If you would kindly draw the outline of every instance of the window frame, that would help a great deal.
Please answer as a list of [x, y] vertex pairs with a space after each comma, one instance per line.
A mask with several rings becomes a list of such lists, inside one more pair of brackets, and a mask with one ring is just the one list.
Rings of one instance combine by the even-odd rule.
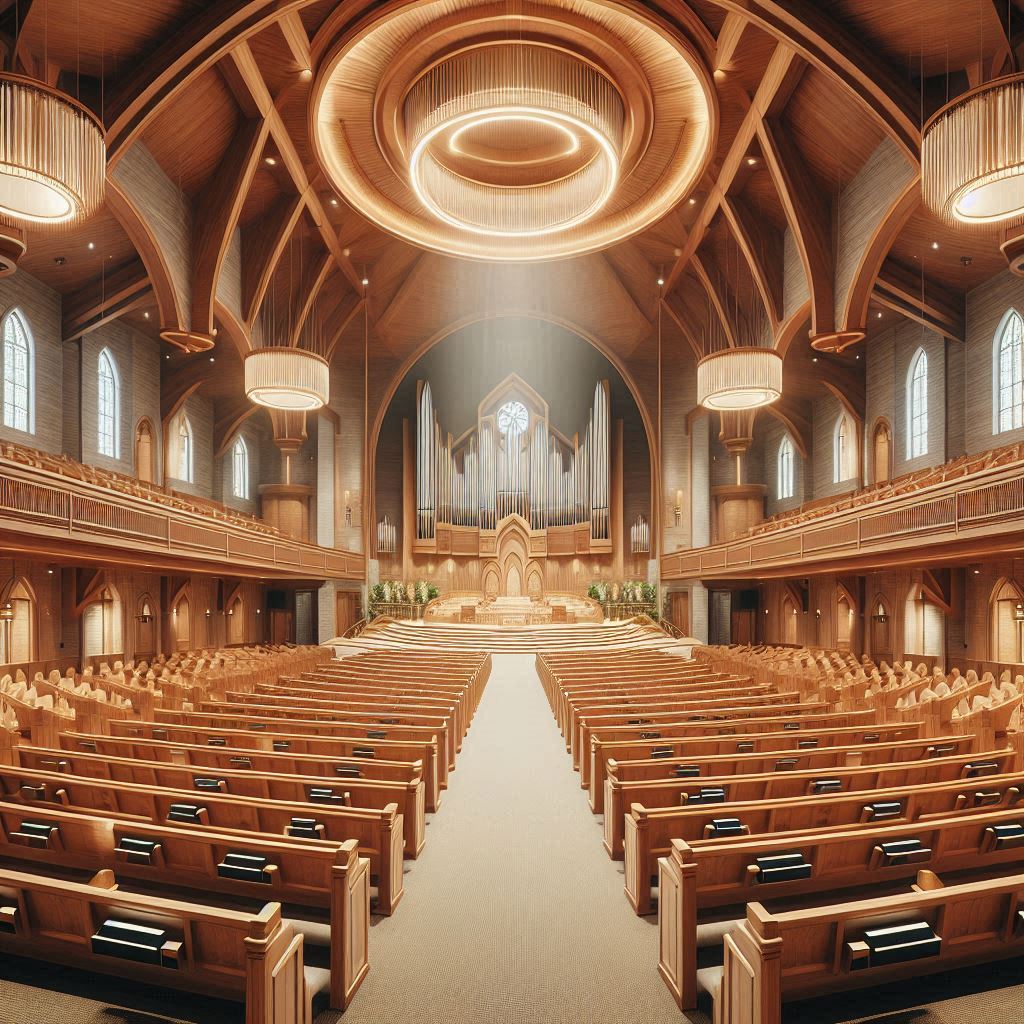
[[250, 499], [250, 486], [249, 453], [248, 447], [243, 437], [238, 435], [232, 445], [231, 452], [232, 486], [232, 494], [235, 498], [246, 501]]
[[793, 499], [795, 490], [795, 455], [793, 442], [787, 433], [781, 440], [778, 448], [777, 459], [776, 496], [779, 501]]
[[915, 352], [909, 364], [906, 391], [906, 421], [907, 427], [906, 458], [910, 460], [926, 456], [929, 451], [929, 403], [928, 398], [929, 376], [929, 363], [928, 356], [923, 347], [919, 347]]
[[[1011, 307], [1004, 314], [993, 337], [992, 381], [993, 411], [993, 436], [1024, 428], [1024, 319], [1016, 308]], [[1016, 348], [1016, 353], [1010, 356], [1009, 381], [1005, 380], [1003, 358], [1004, 349]], [[1016, 336], [1010, 340], [1009, 347], [1005, 343], [1014, 328]], [[1003, 426], [1004, 413], [1008, 413], [1009, 422]], [[1008, 392], [1009, 403], [1004, 406], [1004, 396]]]
[[195, 465], [194, 430], [186, 413], [182, 412], [179, 416], [177, 422], [175, 443], [177, 479], [188, 484], [195, 484]]
[[[2, 333], [3, 356], [2, 395], [3, 408], [2, 421], [4, 427], [31, 435], [35, 435], [35, 349], [34, 340], [28, 321], [19, 308], [14, 307], [3, 316]], [[12, 332], [15, 336], [9, 339], [7, 327], [12, 324], [16, 326], [24, 343], [23, 349], [25, 364], [23, 381], [18, 381], [13, 378], [11, 351], [16, 346], [17, 332]], [[24, 391], [24, 408], [9, 399], [9, 389]], [[24, 415], [24, 427], [18, 424], [19, 413]]]
[[[96, 431], [97, 451], [102, 456], [117, 460], [120, 456], [121, 382], [116, 360], [108, 346], [101, 349], [97, 359], [97, 426]], [[110, 392], [105, 398], [105, 380], [107, 376], [104, 372], [105, 366], [109, 370]], [[109, 421], [109, 435], [104, 426], [104, 421]], [[105, 407], [108, 403], [111, 408], [105, 413]]]
[[833, 483], [837, 484], [856, 479], [858, 470], [856, 452], [856, 443], [857, 424], [846, 409], [842, 409], [836, 422], [833, 434]]

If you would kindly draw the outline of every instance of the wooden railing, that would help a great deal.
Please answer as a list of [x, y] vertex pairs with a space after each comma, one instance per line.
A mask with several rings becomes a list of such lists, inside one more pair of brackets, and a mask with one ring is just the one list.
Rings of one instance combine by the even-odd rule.
[[248, 528], [244, 524], [217, 520], [194, 512], [122, 493], [33, 466], [27, 466], [0, 458], [0, 532], [23, 535], [23, 547], [28, 537], [36, 537], [40, 554], [53, 555], [56, 540], [65, 555], [73, 549], [117, 549], [118, 560], [154, 565], [154, 556], [163, 556], [177, 565], [184, 561], [254, 574], [269, 573], [305, 578], [342, 579], [364, 579], [366, 562], [361, 554], [318, 546]]
[[661, 579], [722, 578], [764, 575], [790, 569], [797, 575], [801, 566], [841, 566], [869, 556], [887, 552], [909, 564], [943, 558], [943, 549], [956, 544], [958, 555], [970, 555], [973, 549], [991, 551], [1001, 537], [1013, 548], [1024, 530], [1024, 464], [1019, 462], [940, 482], [898, 495], [844, 508], [725, 543], [665, 554], [661, 560]]

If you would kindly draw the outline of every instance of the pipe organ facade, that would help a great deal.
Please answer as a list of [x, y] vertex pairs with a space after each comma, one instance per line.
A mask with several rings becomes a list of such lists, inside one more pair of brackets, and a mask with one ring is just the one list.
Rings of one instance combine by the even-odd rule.
[[586, 530], [588, 551], [610, 548], [611, 432], [609, 383], [598, 380], [583, 432], [567, 437], [550, 425], [546, 403], [519, 379], [510, 379], [489, 395], [479, 407], [477, 425], [457, 438], [445, 431], [428, 382], [420, 381], [417, 388], [416, 473], [416, 550], [436, 549], [439, 533], [451, 528], [490, 533], [511, 516], [522, 520], [531, 532], [546, 536], [550, 530]]

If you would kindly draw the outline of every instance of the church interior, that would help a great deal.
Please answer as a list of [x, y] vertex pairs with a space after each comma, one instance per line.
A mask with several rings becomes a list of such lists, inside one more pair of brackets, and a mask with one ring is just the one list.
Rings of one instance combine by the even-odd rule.
[[6, 1024], [325, 1024], [621, 1021], [625, 1024], [1024, 1024], [1024, 0], [0, 0], [0, 1019]]

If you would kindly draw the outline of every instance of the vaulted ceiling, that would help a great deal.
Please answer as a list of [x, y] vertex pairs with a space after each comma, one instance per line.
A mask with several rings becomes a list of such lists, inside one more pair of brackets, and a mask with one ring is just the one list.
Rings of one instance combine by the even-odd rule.
[[[902, 316], [927, 324], [952, 338], [962, 338], [965, 292], [1005, 267], [997, 234], [952, 232], [922, 207], [918, 180], [921, 125], [948, 98], [1015, 65], [1024, 6], [1015, 0], [653, 0], [601, 0], [607, 7], [642, 8], [691, 44], [711, 74], [718, 106], [714, 148], [700, 181], [666, 216], [639, 233], [600, 252], [542, 264], [506, 265], [466, 261], [419, 248], [378, 228], [336, 192], [316, 159], [310, 105], [318, 69], [330, 47], [366, 19], [386, 17], [408, 0], [70, 0], [0, 0], [0, 26], [12, 66], [65, 89], [98, 111], [108, 129], [108, 196], [102, 211], [67, 234], [30, 234], [21, 267], [63, 294], [67, 340], [117, 317], [155, 338], [165, 330], [215, 335], [216, 373], [205, 356], [166, 350], [165, 406], [197, 383], [214, 399], [222, 428], [245, 413], [240, 357], [269, 332], [361, 366], [366, 342], [371, 416], [382, 417], [385, 400], [419, 354], [454, 328], [494, 314], [527, 314], [569, 326], [601, 348], [630, 382], [650, 425], [655, 424], [659, 360], [694, 359], [710, 345], [769, 335], [786, 358], [787, 394], [777, 412], [802, 425], [819, 378], [830, 380], [854, 408], [863, 401], [862, 346]], [[850, 340], [865, 338], [839, 355], [812, 357], [810, 338]], [[531, 7], [531, 0], [505, 0], [494, 7]], [[461, 0], [438, 0], [457, 15]], [[535, 0], [571, 8], [574, 0]]]

